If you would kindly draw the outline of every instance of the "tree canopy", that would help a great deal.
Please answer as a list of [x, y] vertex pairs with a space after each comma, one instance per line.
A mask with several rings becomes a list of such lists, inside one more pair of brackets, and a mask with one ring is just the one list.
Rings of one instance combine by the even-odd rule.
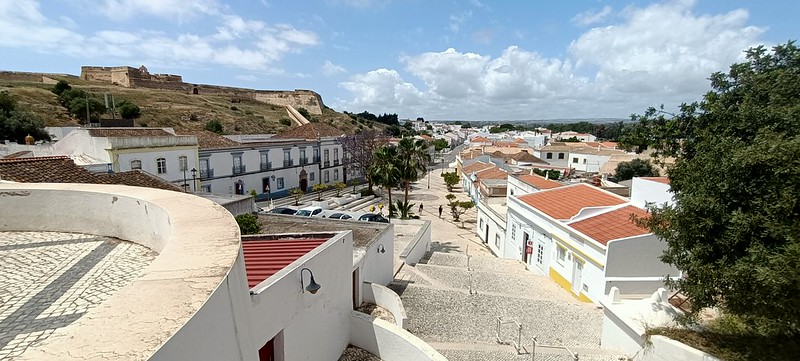
[[692, 311], [696, 312], [705, 307], [716, 306], [728, 314], [737, 316], [752, 329], [767, 335], [797, 335], [800, 329], [800, 236], [800, 178], [796, 175], [800, 167], [800, 52], [793, 42], [774, 47], [771, 51], [762, 46], [746, 50], [746, 61], [732, 65], [727, 73], [718, 72], [710, 75], [711, 89], [700, 102], [682, 105], [675, 115], [651, 107], [644, 115], [633, 117], [638, 123], [624, 134], [627, 144], [653, 148], [656, 155], [675, 157], [675, 164], [667, 171], [676, 205], [653, 208], [650, 219], [640, 220], [669, 245], [661, 259], [685, 271], [685, 277], [671, 283], [691, 298]]
[[48, 140], [52, 139], [45, 129], [45, 122], [33, 113], [18, 109], [16, 100], [6, 90], [0, 93], [0, 141], [5, 140], [9, 140], [14, 141], [20, 144], [24, 144], [26, 135], [31, 135], [36, 140]]
[[615, 172], [615, 179], [618, 181], [622, 181], [631, 179], [634, 177], [655, 177], [660, 175], [658, 169], [656, 169], [650, 160], [637, 158], [627, 162], [620, 162], [617, 166]]

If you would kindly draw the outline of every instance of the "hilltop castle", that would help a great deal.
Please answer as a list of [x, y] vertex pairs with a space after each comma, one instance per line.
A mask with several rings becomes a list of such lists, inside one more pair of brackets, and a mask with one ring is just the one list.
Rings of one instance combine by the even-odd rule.
[[240, 98], [246, 98], [262, 102], [284, 106], [291, 106], [295, 108], [305, 108], [311, 114], [321, 114], [324, 106], [321, 96], [314, 91], [298, 89], [291, 91], [258, 90], [252, 89], [199, 84], [185, 83], [180, 75], [164, 74], [151, 74], [144, 65], [138, 68], [126, 66], [110, 67], [81, 66], [81, 76], [83, 80], [105, 82], [131, 88], [145, 88], [176, 91], [191, 94], [205, 94], [222, 95]]

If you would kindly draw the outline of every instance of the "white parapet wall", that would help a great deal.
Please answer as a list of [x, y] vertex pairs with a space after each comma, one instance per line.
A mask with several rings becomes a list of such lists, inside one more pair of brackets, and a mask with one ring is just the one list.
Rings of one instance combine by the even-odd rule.
[[357, 311], [352, 311], [351, 315], [350, 338], [350, 343], [367, 351], [385, 361], [446, 361], [447, 359], [425, 342], [407, 331], [391, 323]]
[[421, 226], [418, 232], [411, 241], [401, 253], [399, 257], [405, 264], [414, 265], [430, 250], [431, 244], [431, 221], [403, 220], [396, 220], [392, 219], [390, 223], [401, 224], [420, 224]]
[[639, 361], [671, 361], [675, 360], [696, 361], [720, 361], [720, 359], [711, 355], [664, 336], [656, 335], [650, 336], [650, 345], [635, 356], [632, 360]]
[[378, 284], [367, 282], [362, 283], [363, 301], [368, 303], [372, 303], [381, 307], [389, 311], [395, 319], [395, 322], [398, 327], [405, 329], [406, 327], [407, 315], [401, 299], [395, 292], [387, 287]]
[[26, 351], [18, 360], [82, 360], [106, 358], [133, 360], [255, 360], [257, 347], [247, 337], [237, 337], [237, 331], [250, 329], [247, 312], [250, 303], [240, 244], [239, 228], [230, 213], [220, 206], [208, 200], [178, 192], [128, 186], [83, 184], [43, 184], [0, 183], [0, 231], [52, 231], [84, 233], [118, 238], [146, 246], [158, 254], [141, 276], [109, 297], [106, 301], [68, 326], [58, 329], [47, 339]]

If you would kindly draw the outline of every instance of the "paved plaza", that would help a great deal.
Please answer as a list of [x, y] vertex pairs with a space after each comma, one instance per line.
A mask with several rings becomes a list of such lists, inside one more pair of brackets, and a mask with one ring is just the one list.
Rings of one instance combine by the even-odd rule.
[[155, 258], [155, 254], [146, 247], [112, 238], [70, 233], [44, 232], [0, 232], [0, 262], [4, 265], [0, 270], [0, 360], [12, 360], [23, 353], [27, 348], [48, 337], [55, 331], [70, 324], [104, 301], [119, 289], [130, 283]]

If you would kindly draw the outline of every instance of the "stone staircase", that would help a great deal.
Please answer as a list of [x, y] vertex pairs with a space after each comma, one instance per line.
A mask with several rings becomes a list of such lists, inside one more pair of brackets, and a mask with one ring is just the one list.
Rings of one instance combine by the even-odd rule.
[[[545, 276], [533, 274], [519, 261], [486, 256], [472, 256], [455, 249], [448, 252], [432, 251], [415, 266], [404, 265], [389, 286], [401, 296], [409, 316], [408, 330], [429, 343], [450, 360], [532, 360], [533, 336], [540, 346], [536, 348], [535, 360], [575, 360], [564, 348], [546, 346], [566, 346], [578, 354], [580, 360], [625, 360], [623, 355], [599, 348], [603, 313], [595, 305], [580, 302]], [[522, 354], [510, 345], [497, 343], [497, 317], [515, 321], [522, 325]], [[517, 340], [521, 331], [513, 325], [504, 325], [501, 329], [502, 338]]]

